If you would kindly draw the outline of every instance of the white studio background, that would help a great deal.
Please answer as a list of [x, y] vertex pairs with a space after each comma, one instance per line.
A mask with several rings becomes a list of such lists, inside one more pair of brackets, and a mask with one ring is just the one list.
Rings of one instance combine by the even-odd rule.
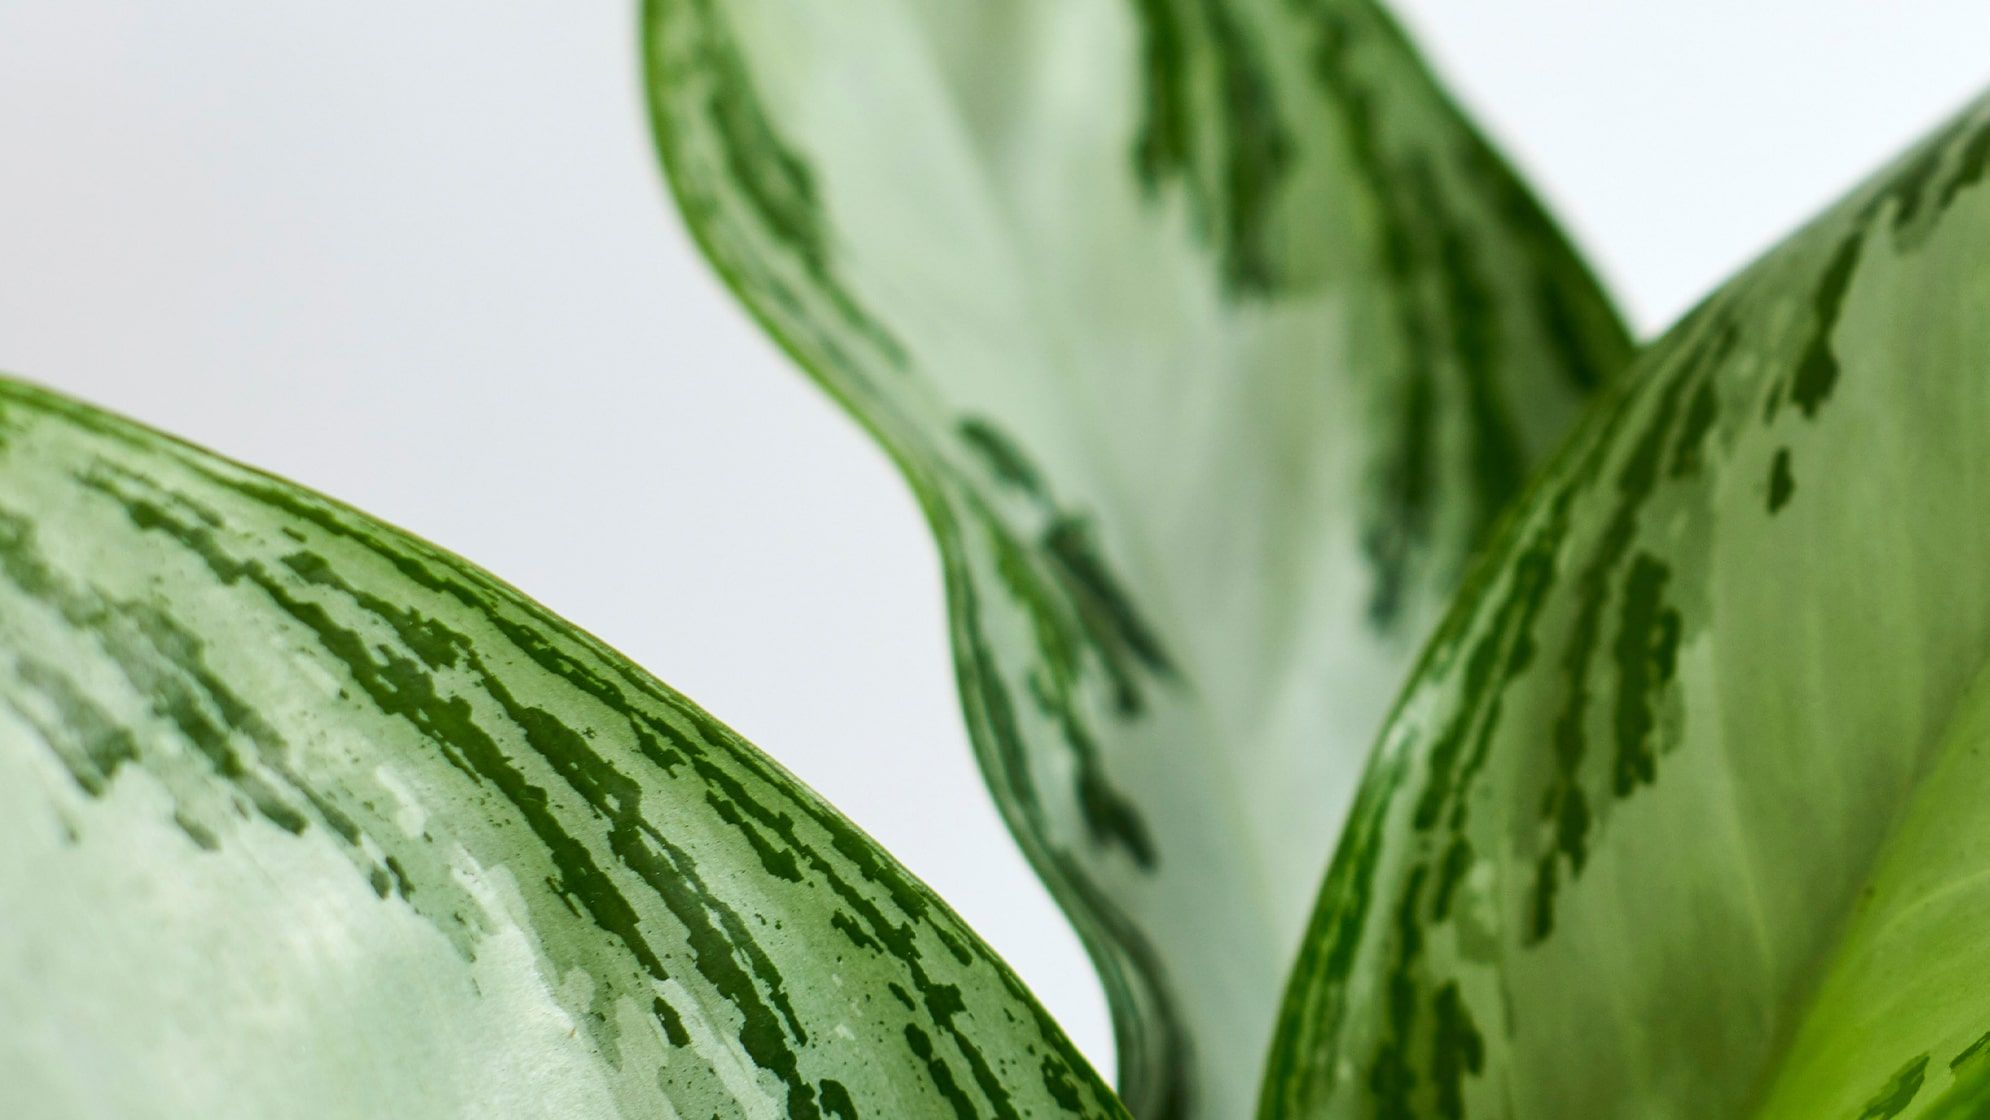
[[[0, 0], [0, 365], [344, 498], [475, 559], [626, 652], [788, 764], [927, 880], [1006, 956], [1089, 1054], [1109, 1070], [1111, 1042], [1102, 1000], [1079, 948], [1006, 836], [975, 772], [955, 705], [933, 550], [909, 494], [867, 439], [762, 339], [708, 274], [669, 208], [647, 144], [629, 5], [546, 0], [209, 0], [171, 5], [124, 0]], [[1977, 0], [1505, 0], [1405, 0], [1406, 15], [1459, 88], [1570, 222], [1644, 330], [1650, 332], [1990, 81], [1990, 7]]]

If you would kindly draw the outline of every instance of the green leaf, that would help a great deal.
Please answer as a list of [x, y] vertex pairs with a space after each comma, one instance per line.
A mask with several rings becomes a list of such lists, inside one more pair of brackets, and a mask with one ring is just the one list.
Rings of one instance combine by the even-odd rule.
[[1586, 271], [1508, 168], [1441, 94], [1390, 20], [1364, 0], [1296, 4], [1181, 0], [1033, 0], [975, 5], [869, 0], [810, 6], [767, 0], [649, 0], [650, 92], [659, 144], [683, 215], [721, 273], [792, 355], [878, 437], [918, 493], [941, 548], [964, 708], [984, 770], [1014, 832], [1089, 944], [1115, 1009], [1123, 1095], [1139, 1116], [1238, 1116], [1249, 1109], [1278, 995], [1327, 856], [1383, 710], [1483, 532], [1597, 384], [1627, 360], [1626, 337]]
[[1863, 1118], [1978, 1115], [1990, 1098], [1990, 815], [1990, 438], [1990, 101], [1971, 110], [1715, 294], [1662, 339], [1529, 494], [1434, 642], [1390, 722], [1326, 884], [1284, 1012], [1261, 1115], [1278, 1117]]
[[77, 1117], [534, 1116], [671, 1118], [1124, 1117], [1125, 1113], [1009, 971], [920, 884], [796, 780], [701, 711], [595, 641], [458, 558], [329, 501], [40, 390], [0, 381], [0, 1009], [0, 1091], [10, 1115]]

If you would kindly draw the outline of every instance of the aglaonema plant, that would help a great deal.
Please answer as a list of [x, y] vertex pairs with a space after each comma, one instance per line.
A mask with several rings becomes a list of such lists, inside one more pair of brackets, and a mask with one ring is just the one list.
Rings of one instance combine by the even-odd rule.
[[722, 275], [803, 367], [874, 433], [916, 491], [939, 543], [965, 716], [990, 787], [1021, 844], [1086, 941], [1111, 999], [1121, 1070], [1109, 1090], [1012, 974], [923, 885], [769, 759], [608, 649], [454, 556], [333, 502], [37, 388], [0, 385], [0, 1100], [23, 1116], [901, 1118], [1957, 1118], [1990, 1111], [1989, 833], [1977, 808], [1990, 793], [1990, 595], [1973, 576], [1990, 561], [1990, 317], [1990, 106], [1972, 109], [1728, 284], [1636, 357], [1598, 287], [1526, 189], [1432, 81], [1387, 16], [1363, 0], [1029, 0], [972, 10], [920, 0], [801, 7], [762, 0], [648, 0], [642, 26], [659, 150], [684, 217]]

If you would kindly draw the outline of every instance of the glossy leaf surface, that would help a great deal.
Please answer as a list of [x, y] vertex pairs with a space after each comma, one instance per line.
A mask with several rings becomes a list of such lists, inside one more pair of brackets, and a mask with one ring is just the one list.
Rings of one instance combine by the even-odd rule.
[[1007, 969], [920, 884], [776, 764], [613, 652], [458, 558], [327, 500], [48, 393], [0, 381], [0, 1021], [0, 1113], [39, 1117], [795, 1117], [1124, 1117], [1122, 1109]]
[[882, 0], [807, 5], [778, 0], [651, 0], [646, 7], [652, 102], [661, 150], [683, 214], [722, 274], [800, 363], [874, 432], [917, 490], [941, 547], [963, 703], [983, 768], [1013, 830], [1088, 942], [1114, 1004], [1123, 1094], [1142, 1117], [1239, 1116], [1250, 1109], [1278, 995], [1363, 757], [1417, 646], [1491, 520], [1627, 351], [1625, 336], [1588, 275], [1523, 187], [1436, 87], [1388, 18], [1363, 0], [1203, 2], [1199, 0], [1033, 0], [988, 5]]
[[1267, 1086], [1264, 1117], [1802, 1118], [1979, 1116], [1990, 1101], [1990, 813], [1990, 442], [1990, 107], [1978, 105], [1718, 292], [1660, 341], [1533, 489], [1434, 643], [1390, 723], [1323, 894], [1286, 1008]]

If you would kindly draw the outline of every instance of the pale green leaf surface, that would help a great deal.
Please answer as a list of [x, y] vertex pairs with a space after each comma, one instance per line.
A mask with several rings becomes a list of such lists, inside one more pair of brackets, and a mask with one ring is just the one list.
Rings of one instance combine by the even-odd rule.
[[1388, 725], [1327, 882], [1284, 1010], [1261, 1113], [1266, 1117], [1875, 1120], [1983, 1115], [1990, 1094], [1990, 690], [1990, 201], [1990, 102], [1973, 108], [1714, 295], [1644, 355], [1620, 395], [1591, 418], [1523, 502], [1430, 649]]
[[918, 882], [777, 765], [614, 653], [465, 562], [344, 507], [48, 393], [0, 381], [0, 1115], [73, 1118], [536, 1117], [726, 1118], [1124, 1117], [1123, 1110], [1008, 970]]
[[1034, 0], [973, 6], [922, 0], [650, 0], [647, 33], [657, 137], [684, 216], [724, 276], [786, 347], [878, 436], [918, 492], [941, 546], [965, 711], [985, 771], [1013, 830], [1095, 954], [1115, 1010], [1123, 1092], [1136, 1115], [1233, 1117], [1249, 1111], [1279, 992], [1345, 806], [1384, 709], [1483, 530], [1628, 349], [1621, 328], [1566, 244], [1504, 165], [1439, 92], [1389, 19], [1363, 0]]

